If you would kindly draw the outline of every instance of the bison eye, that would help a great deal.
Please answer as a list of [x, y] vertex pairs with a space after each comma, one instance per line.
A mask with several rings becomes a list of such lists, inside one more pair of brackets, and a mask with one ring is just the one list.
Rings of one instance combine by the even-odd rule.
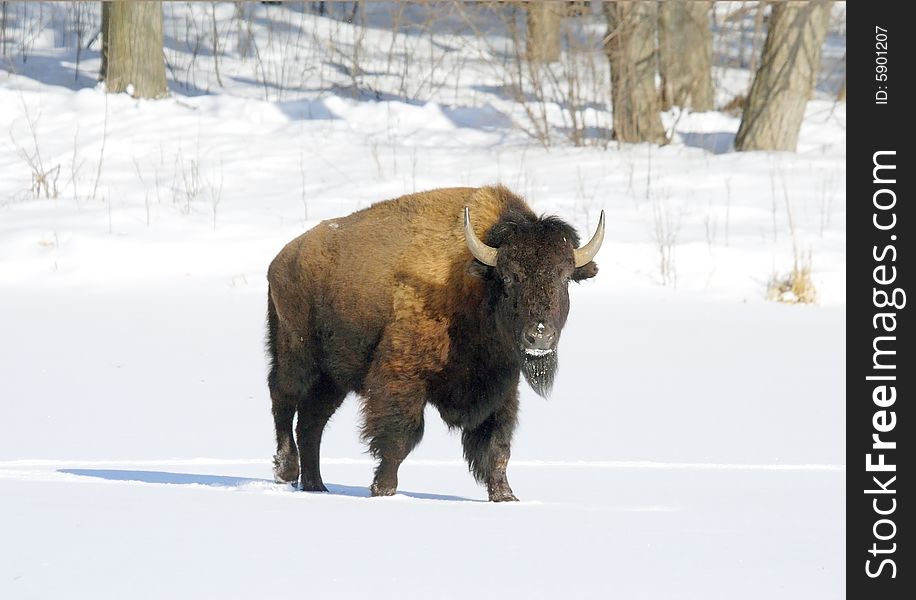
[[502, 280], [504, 286], [508, 288], [512, 285], [513, 281], [513, 277], [509, 275], [503, 275]]

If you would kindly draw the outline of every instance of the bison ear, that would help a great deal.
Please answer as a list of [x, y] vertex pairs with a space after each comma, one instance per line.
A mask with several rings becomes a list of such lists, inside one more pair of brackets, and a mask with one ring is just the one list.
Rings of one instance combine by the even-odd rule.
[[471, 260], [468, 264], [466, 270], [469, 276], [479, 279], [485, 279], [489, 277], [489, 273], [492, 268], [476, 260]]
[[580, 267], [576, 268], [573, 272], [571, 279], [576, 282], [577, 282], [591, 278], [597, 275], [598, 271], [597, 265], [593, 260]]

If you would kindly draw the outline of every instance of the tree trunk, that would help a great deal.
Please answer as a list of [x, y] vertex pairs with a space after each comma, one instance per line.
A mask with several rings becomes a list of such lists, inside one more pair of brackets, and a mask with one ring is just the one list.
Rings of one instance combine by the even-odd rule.
[[713, 110], [714, 99], [711, 73], [712, 55], [712, 36], [710, 26], [711, 3], [680, 0], [670, 0], [659, 4], [659, 69], [662, 83], [661, 96], [661, 108], [666, 111], [675, 105], [697, 111]]
[[527, 3], [527, 53], [529, 61], [545, 63], [559, 61], [561, 46], [560, 30], [562, 17], [565, 11], [565, 2], [553, 2], [541, 0]]
[[655, 43], [658, 12], [656, 3], [643, 1], [622, 1], [603, 4], [608, 26], [605, 48], [610, 64], [614, 137], [620, 142], [644, 142], [667, 143], [659, 112], [658, 96], [655, 83], [656, 65], [656, 50]]
[[7, 57], [7, 1], [3, 0], [0, 9], [0, 40], [2, 40], [2, 56]]
[[167, 89], [163, 51], [163, 27], [161, 2], [103, 1], [103, 52], [100, 79], [104, 80], [108, 93], [122, 93], [132, 86], [132, 95], [136, 98], [160, 98], [167, 95]]
[[846, 85], [847, 79], [845, 74], [844, 79], [839, 91], [837, 95], [837, 100], [840, 102], [846, 102]]
[[101, 43], [102, 47], [101, 58], [101, 65], [98, 80], [104, 81], [107, 70], [108, 45], [109, 35], [108, 26], [110, 18], [110, 2], [101, 1]]
[[821, 0], [813, 2], [790, 1], [777, 3], [773, 6], [761, 62], [750, 91], [734, 146], [740, 151], [755, 150], [776, 150], [795, 151], [807, 101], [813, 91], [820, 62], [821, 49], [828, 27], [831, 3]]

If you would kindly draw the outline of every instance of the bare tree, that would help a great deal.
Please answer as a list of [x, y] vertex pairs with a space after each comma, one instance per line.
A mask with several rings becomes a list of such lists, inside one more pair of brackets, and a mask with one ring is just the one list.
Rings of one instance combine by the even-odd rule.
[[772, 8], [767, 36], [760, 65], [751, 88], [735, 143], [737, 150], [780, 150], [795, 151], [806, 104], [813, 91], [820, 62], [821, 50], [828, 26], [831, 3], [824, 0], [810, 2], [796, 1], [775, 3]]
[[0, 43], [2, 43], [2, 53], [0, 53], [3, 57], [7, 57], [7, 39], [6, 35], [7, 27], [7, 1], [4, 0], [0, 6], [0, 30]]
[[661, 78], [661, 108], [666, 111], [674, 105], [699, 111], [712, 110], [714, 101], [711, 72], [712, 58], [712, 35], [710, 27], [711, 2], [696, 2], [684, 0], [671, 0], [659, 3], [658, 37], [659, 43], [659, 71]]
[[102, 3], [102, 26], [103, 42], [100, 78], [105, 82], [108, 93], [120, 93], [132, 88], [131, 94], [137, 98], [160, 98], [167, 95], [167, 89], [163, 51], [163, 26], [161, 2], [140, 2], [116, 1]]
[[656, 63], [656, 35], [658, 12], [656, 2], [632, 1], [605, 3], [604, 9], [608, 24], [608, 33], [605, 39], [605, 50], [610, 63], [614, 136], [620, 142], [644, 142], [667, 143], [667, 138], [660, 118], [658, 96], [655, 85]]
[[842, 102], [846, 102], [846, 85], [847, 81], [846, 64], [846, 56], [844, 53], [843, 60], [843, 81], [839, 90], [837, 94], [837, 101]]
[[561, 41], [560, 28], [566, 2], [538, 0], [527, 3], [527, 53], [528, 59], [534, 62], [554, 62], [560, 59]]
[[108, 26], [110, 18], [110, 3], [103, 0], [101, 2], [101, 44], [102, 48], [101, 57], [101, 64], [98, 79], [100, 81], [104, 81], [107, 71], [108, 45], [109, 37]]

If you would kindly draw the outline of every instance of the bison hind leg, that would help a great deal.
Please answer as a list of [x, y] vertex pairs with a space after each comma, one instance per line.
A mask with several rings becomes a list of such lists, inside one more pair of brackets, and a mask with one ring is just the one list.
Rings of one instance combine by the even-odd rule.
[[274, 455], [274, 467], [273, 469], [275, 482], [279, 483], [294, 484], [297, 482], [299, 474], [299, 466], [298, 453], [295, 450], [291, 451], [285, 451]]
[[268, 378], [276, 436], [277, 451], [274, 457], [274, 478], [277, 483], [293, 483], [298, 480], [299, 470], [298, 451], [293, 435], [293, 422], [296, 410], [296, 395], [289, 392], [290, 370], [283, 367], [287, 364], [280, 352], [288, 352], [287, 345], [281, 343], [281, 335], [278, 315], [268, 290], [267, 346], [270, 362], [270, 370]]
[[274, 478], [277, 483], [296, 483], [299, 479], [299, 451], [293, 435], [293, 425], [301, 393], [308, 390], [314, 378], [310, 368], [303, 362], [301, 349], [295, 347], [289, 336], [283, 332], [273, 301], [268, 291], [267, 346], [270, 363], [268, 379], [275, 428], [277, 452], [274, 456]]
[[[330, 418], [343, 401], [346, 393], [325, 377], [319, 377], [306, 391], [296, 394], [285, 394], [277, 390], [272, 390], [273, 408], [277, 439], [277, 452], [274, 457], [274, 478], [279, 483], [299, 483], [299, 489], [305, 491], [326, 491], [320, 472], [320, 445], [323, 431]], [[293, 435], [294, 416], [296, 421], [294, 440]]]
[[295, 414], [295, 405], [292, 400], [277, 393], [272, 392], [273, 412], [276, 431], [277, 451], [273, 458], [274, 466], [274, 478], [277, 483], [294, 483], [298, 481], [299, 475], [299, 458], [298, 449], [293, 437], [292, 430], [293, 421]]
[[296, 434], [299, 450], [300, 489], [304, 491], [328, 491], [323, 482], [320, 471], [320, 448], [323, 431], [331, 417], [346, 397], [346, 390], [342, 389], [329, 377], [321, 375], [308, 392], [299, 398]]

